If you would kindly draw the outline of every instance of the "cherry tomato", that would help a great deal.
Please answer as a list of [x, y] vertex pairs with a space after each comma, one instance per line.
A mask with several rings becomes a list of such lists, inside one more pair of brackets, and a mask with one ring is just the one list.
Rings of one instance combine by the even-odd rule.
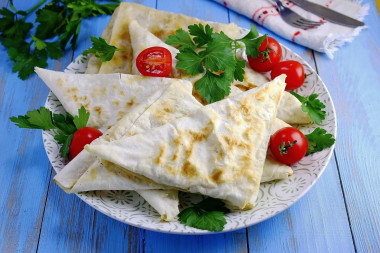
[[69, 149], [71, 159], [75, 158], [84, 148], [85, 144], [89, 144], [95, 139], [96, 139], [102, 135], [102, 132], [97, 129], [90, 127], [84, 127], [79, 129], [73, 134], [73, 136]]
[[297, 162], [302, 159], [305, 155], [307, 151], [308, 147], [308, 143], [306, 138], [302, 132], [295, 128], [291, 127], [286, 127], [281, 129], [276, 132], [271, 136], [269, 146], [272, 153], [276, 160], [285, 164], [290, 165]]
[[258, 57], [254, 58], [247, 56], [250, 67], [254, 70], [258, 72], [267, 72], [271, 70], [278, 62], [280, 62], [282, 55], [282, 50], [280, 45], [276, 40], [271, 37], [268, 36], [262, 43], [259, 48], [260, 53]]
[[300, 87], [304, 82], [305, 77], [304, 70], [303, 66], [298, 62], [296, 61], [291, 60], [287, 61], [283, 61], [279, 63], [272, 69], [271, 76], [272, 79], [282, 74], [286, 74], [287, 76], [285, 80], [286, 84], [286, 90], [293, 90]]
[[170, 74], [172, 67], [172, 56], [169, 50], [165, 48], [161, 47], [151, 47], [144, 50], [140, 53], [136, 59], [136, 64], [137, 68], [142, 75], [147, 76], [162, 77], [166, 77]]

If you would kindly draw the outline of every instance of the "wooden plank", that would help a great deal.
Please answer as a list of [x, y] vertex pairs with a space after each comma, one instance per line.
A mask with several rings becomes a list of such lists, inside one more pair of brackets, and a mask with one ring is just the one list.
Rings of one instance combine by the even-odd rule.
[[[334, 156], [333, 156], [326, 170], [313, 188], [296, 204], [280, 214], [269, 220], [249, 228], [249, 246], [250, 250], [260, 252], [289, 251], [308, 252], [312, 251], [325, 252], [335, 252], [340, 249], [343, 252], [350, 252], [354, 251], [354, 247], [351, 236], [340, 183]], [[270, 31], [256, 24], [255, 25], [260, 33], [269, 35], [298, 54], [316, 69], [313, 54], [310, 50], [282, 38]], [[251, 23], [248, 19], [231, 11], [230, 14], [230, 20], [242, 27], [249, 28]], [[333, 201], [334, 209], [328, 208]]]
[[[189, 236], [166, 234], [148, 231], [146, 231], [145, 238], [145, 248], [146, 252], [248, 252], [247, 244], [246, 231], [247, 230], [243, 229], [238, 231], [229, 233], [201, 236]], [[179, 13], [199, 18], [204, 20], [208, 20], [226, 23], [229, 23], [228, 15], [228, 11], [222, 6], [210, 1], [201, 0], [195, 3], [191, 1], [181, 0], [173, 0], [169, 1], [160, 0], [158, 2], [157, 9]]]
[[[49, 189], [44, 219], [41, 231], [40, 242], [38, 246], [38, 252], [52, 252], [59, 247], [59, 252], [71, 252], [75, 251], [88, 252], [122, 252], [126, 251], [130, 252], [134, 252], [142, 250], [145, 231], [122, 223], [106, 216], [97, 211], [83, 202], [74, 195], [65, 194], [52, 180]], [[107, 25], [111, 16], [102, 16], [84, 20], [81, 26], [80, 35], [78, 41], [78, 47], [74, 53], [74, 57], [79, 56], [83, 51], [91, 46], [90, 36], [94, 36], [98, 37]], [[143, 4], [155, 8], [156, 2], [154, 1], [143, 1]]]
[[38, 247], [38, 252], [53, 252], [57, 249], [61, 252], [132, 252], [141, 251], [143, 246], [144, 230], [129, 226], [102, 214], [86, 204], [73, 194], [69, 195], [59, 188], [56, 184], [52, 182], [49, 188], [48, 196], [40, 239]]
[[380, 17], [374, 1], [362, 1], [370, 5], [369, 15], [364, 19], [368, 29], [364, 30], [350, 43], [336, 53], [334, 60], [327, 59], [324, 55], [318, 54], [316, 58], [320, 74], [328, 86], [335, 104], [338, 118], [338, 135], [336, 149], [336, 155], [351, 226], [357, 251], [362, 252], [380, 252], [380, 188], [378, 183], [380, 158], [379, 151], [380, 131], [379, 127], [380, 89], [380, 60]]
[[[44, 103], [48, 90], [35, 75], [24, 81], [20, 80], [16, 73], [12, 73], [12, 63], [6, 55], [6, 48], [0, 47], [4, 53], [0, 60], [0, 118], [1, 122], [0, 131], [4, 134], [0, 135], [1, 166], [4, 170], [0, 177], [0, 183], [2, 187], [0, 202], [0, 207], [2, 211], [0, 215], [0, 252], [32, 252], [36, 251], [50, 176], [49, 163], [42, 145], [41, 131], [20, 129], [9, 120], [10, 116], [24, 115], [27, 110], [35, 109]], [[14, 5], [19, 9], [29, 8], [38, 2], [33, 0], [24, 4], [19, 1], [14, 1]], [[49, 61], [52, 67], [57, 67], [68, 62], [64, 58], [59, 61]], [[1, 1], [0, 6], [5, 6], [8, 1]], [[34, 20], [34, 15], [30, 15], [30, 19]]]

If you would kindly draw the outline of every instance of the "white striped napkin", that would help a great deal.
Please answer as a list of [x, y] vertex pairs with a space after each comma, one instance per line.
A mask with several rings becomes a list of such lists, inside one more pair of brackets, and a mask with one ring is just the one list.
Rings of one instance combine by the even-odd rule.
[[[280, 16], [276, 8], [275, 2], [271, 0], [213, 0], [251, 19], [270, 30], [287, 39], [317, 51], [326, 53], [329, 58], [333, 59], [333, 53], [344, 44], [353, 40], [365, 26], [354, 28], [339, 25], [328, 22], [316, 28], [306, 29], [299, 29], [291, 26], [284, 22]], [[368, 4], [361, 5], [361, 1], [339, 0], [308, 0], [332, 9], [350, 17], [361, 20], [368, 14], [369, 6]], [[305, 18], [315, 21], [324, 21], [321, 18], [304, 10], [290, 2], [286, 0], [282, 0], [283, 5], [293, 10]]]

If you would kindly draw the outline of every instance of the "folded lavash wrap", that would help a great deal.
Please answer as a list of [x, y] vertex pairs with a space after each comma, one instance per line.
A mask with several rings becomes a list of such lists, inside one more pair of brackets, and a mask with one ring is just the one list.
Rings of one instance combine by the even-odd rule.
[[[178, 83], [182, 86], [191, 91], [192, 85], [188, 81], [176, 79], [164, 78], [153, 78], [123, 74], [104, 74], [90, 75], [74, 74], [52, 71], [36, 68], [35, 71], [57, 97], [67, 112], [76, 115], [80, 107], [83, 105], [90, 114], [88, 125], [99, 129], [103, 132], [115, 125], [120, 120], [133, 122], [145, 111], [148, 106], [161, 96], [172, 83]], [[92, 157], [83, 150], [79, 155], [72, 160], [65, 168], [56, 175], [54, 179], [61, 188], [69, 193], [78, 179], [89, 169], [92, 171], [99, 166], [95, 157]], [[151, 197], [147, 200], [156, 210], [165, 212], [160, 214], [163, 219], [172, 220], [178, 213], [178, 195], [175, 199], [176, 192], [169, 190], [169, 192], [162, 194], [162, 190], [151, 194], [159, 198]], [[162, 189], [166, 187], [155, 184], [149, 180], [133, 175], [126, 177], [126, 173], [121, 173], [124, 178], [123, 183], [128, 182], [128, 189], [137, 191], [150, 189]], [[170, 207], [166, 213], [165, 207]], [[98, 175], [93, 172], [90, 176]], [[177, 207], [173, 212], [172, 206]], [[142, 193], [146, 196], [150, 195]], [[175, 206], [172, 202], [176, 202]], [[126, 113], [132, 111], [133, 113]]]
[[228, 205], [240, 209], [252, 208], [257, 198], [270, 135], [271, 126], [275, 118], [278, 105], [285, 86], [285, 74], [264, 85], [200, 108], [191, 116], [183, 117], [148, 131], [109, 142], [101, 141], [84, 146], [86, 150], [100, 158], [118, 165], [132, 172], [148, 178], [157, 183], [170, 186], [176, 189], [205, 195], [225, 200]]
[[[112, 91], [118, 95], [123, 94], [122, 98], [129, 102], [127, 107], [134, 107], [107, 131], [103, 138], [110, 140], [125, 133], [125, 127], [136, 121], [156, 100], [169, 101], [175, 101], [171, 107], [178, 111], [180, 104], [184, 105], [184, 110], [175, 116], [175, 112], [167, 113], [169, 117], [179, 117], [201, 106], [190, 93], [191, 85], [183, 81], [177, 81], [173, 79], [158, 79], [115, 74], [109, 75], [93, 75], [71, 74], [45, 70], [36, 68], [38, 74], [58, 97], [68, 112], [75, 115], [80, 106], [85, 105], [90, 112], [90, 122], [101, 122], [97, 117], [103, 115], [92, 109], [102, 104], [105, 111], [112, 112], [119, 117], [125, 108], [115, 101], [108, 100], [109, 104], [105, 105], [103, 96], [100, 100], [91, 97], [101, 91], [105, 92], [104, 83], [108, 83]], [[170, 220], [174, 218], [178, 212], [178, 198], [175, 202], [169, 197], [175, 195], [173, 191], [164, 192], [160, 190], [149, 193], [150, 189], [165, 189], [163, 186], [121, 170], [115, 166], [108, 166], [106, 170], [94, 156], [89, 155], [88, 152], [83, 151], [72, 160], [54, 179], [61, 188], [70, 193], [94, 190], [135, 190], [146, 199], [149, 195], [147, 200], [161, 215], [163, 219]], [[262, 177], [267, 180], [275, 180], [285, 178], [292, 174], [292, 169], [274, 161], [265, 164], [264, 174], [270, 177]], [[135, 98], [135, 103], [130, 103], [128, 94], [131, 93], [129, 84], [133, 84], [134, 95], [146, 97], [145, 102]], [[155, 90], [159, 86], [151, 84], [151, 80], [158, 80], [163, 91], [159, 89], [147, 98], [147, 90], [151, 89]], [[170, 80], [177, 86], [171, 85], [166, 88]], [[165, 198], [156, 198], [157, 195], [162, 196], [169, 196]], [[160, 207], [167, 208], [160, 211]], [[140, 84], [141, 80], [145, 84]], [[105, 114], [110, 118], [112, 116]], [[169, 88], [173, 89], [169, 92]]]
[[[324, 24], [314, 28], [302, 29], [291, 26], [284, 21], [279, 14], [277, 7], [274, 1], [270, 0], [213, 0], [232, 10], [243, 15], [279, 35], [289, 40], [319, 52], [326, 53], [327, 56], [332, 59], [334, 53], [347, 42], [351, 42], [366, 26], [353, 28], [332, 23], [327, 21]], [[331, 9], [358, 20], [363, 20], [368, 13], [369, 8], [368, 4], [361, 5], [361, 1], [352, 0], [307, 0]], [[324, 22], [322, 18], [306, 11], [289, 1], [281, 1], [283, 5], [291, 9], [306, 19], [318, 22]]]

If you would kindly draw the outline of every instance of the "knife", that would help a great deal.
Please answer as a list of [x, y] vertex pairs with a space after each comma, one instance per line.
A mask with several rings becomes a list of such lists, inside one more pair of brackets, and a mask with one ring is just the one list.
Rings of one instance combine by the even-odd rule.
[[356, 27], [362, 26], [366, 25], [362, 22], [355, 19], [349, 17], [340, 13], [325, 7], [305, 0], [289, 0], [292, 2], [297, 5], [301, 8], [318, 16], [322, 17], [328, 21], [341, 25], [342, 25], [355, 28]]

